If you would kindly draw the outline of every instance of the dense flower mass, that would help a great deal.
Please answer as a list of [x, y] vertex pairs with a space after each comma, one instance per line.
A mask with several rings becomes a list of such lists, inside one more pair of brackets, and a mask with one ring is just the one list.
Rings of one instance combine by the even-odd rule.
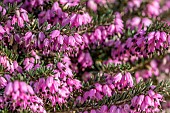
[[2, 107], [10, 105], [11, 106], [11, 110], [14, 110], [18, 108], [18, 107], [24, 109], [30, 109], [34, 112], [41, 112], [46, 113], [46, 112], [43, 106], [43, 100], [36, 96], [31, 86], [26, 84], [25, 82], [21, 82], [16, 80], [17, 81], [11, 82], [9, 82], [6, 87], [4, 93], [4, 97], [2, 97], [3, 100], [1, 101], [5, 104], [1, 105], [4, 106]]
[[170, 10], [170, 0], [1, 0], [0, 3], [0, 112], [5, 113], [10, 113], [14, 112], [21, 113], [54, 113], [59, 112], [64, 113], [68, 112], [77, 113], [156, 113], [165, 112], [169, 109], [170, 83], [169, 79], [170, 73], [170, 22], [169, 18]]
[[154, 92], [153, 90], [149, 90], [146, 95], [142, 95], [136, 96], [133, 98], [132, 99], [130, 104], [124, 104], [116, 106], [117, 105], [112, 105], [109, 107], [106, 105], [101, 106], [99, 109], [94, 109], [87, 111], [82, 112], [85, 113], [132, 113], [130, 112], [135, 113], [140, 113], [144, 111], [145, 112], [150, 112], [148, 113], [156, 112], [160, 112], [159, 108], [158, 108], [160, 105], [161, 100], [162, 102], [162, 95], [159, 94]]

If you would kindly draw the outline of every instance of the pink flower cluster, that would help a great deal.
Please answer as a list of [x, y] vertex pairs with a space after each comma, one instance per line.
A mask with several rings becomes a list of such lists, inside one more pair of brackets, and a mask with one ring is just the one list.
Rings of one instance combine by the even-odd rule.
[[161, 10], [160, 5], [161, 0], [152, 0], [148, 3], [150, 4], [147, 4], [146, 8], [145, 13], [146, 14], [150, 17], [157, 17], [160, 13]]
[[152, 24], [152, 21], [148, 18], [132, 17], [134, 18], [128, 20], [126, 23], [127, 27], [131, 29], [132, 30], [134, 30], [136, 28], [142, 29], [140, 28], [144, 26], [145, 31], [146, 30], [148, 26]]
[[124, 28], [123, 22], [121, 18], [121, 15], [118, 13], [115, 14], [115, 20], [114, 18], [113, 24], [110, 25], [107, 30], [109, 35], [112, 35], [120, 33], [121, 35], [123, 32], [123, 26]]
[[29, 22], [28, 15], [27, 16], [27, 11], [25, 9], [21, 8], [20, 9], [15, 11], [16, 14], [12, 17], [12, 25], [15, 25], [17, 23], [20, 27], [24, 27], [24, 22]]
[[1, 6], [0, 7], [0, 13], [4, 16], [6, 13], [6, 9]]
[[92, 19], [88, 13], [83, 13], [85, 14], [75, 14], [71, 15], [70, 20], [70, 21], [71, 26], [75, 27], [73, 26], [77, 27], [80, 26], [85, 25], [91, 22]]
[[144, 1], [141, 0], [129, 0], [128, 3], [128, 9], [130, 10], [134, 10], [132, 9], [138, 10], [136, 9], [140, 7], [142, 2]]
[[83, 113], [140, 113], [144, 111], [145, 112], [149, 113], [154, 112], [152, 113], [159, 112], [160, 112], [159, 108], [160, 106], [160, 102], [164, 101], [162, 99], [162, 95], [159, 94], [154, 92], [153, 90], [149, 90], [146, 95], [141, 95], [133, 97], [130, 104], [126, 104], [118, 105], [119, 106], [115, 105], [111, 105], [109, 108], [107, 105], [100, 106], [102, 107], [98, 109], [93, 109], [89, 111], [80, 112]]
[[148, 69], [141, 70], [136, 72], [135, 75], [137, 83], [138, 81], [139, 83], [141, 79], [147, 80], [148, 78], [152, 77], [152, 75], [158, 76], [160, 73], [159, 71], [157, 62], [154, 60], [150, 62], [150, 67], [148, 67]]
[[[15, 39], [19, 45], [23, 46], [29, 50], [30, 48], [30, 50], [34, 48], [42, 49], [43, 50], [43, 54], [49, 54], [50, 51], [56, 51], [65, 52], [71, 55], [73, 53], [78, 53], [80, 49], [86, 47], [86, 44], [82, 42], [87, 39], [84, 38], [80, 35], [76, 33], [72, 36], [69, 36], [60, 34], [60, 31], [56, 30], [54, 30], [48, 35], [50, 36], [45, 35], [44, 32], [39, 32], [38, 34], [38, 38], [35, 38], [35, 34], [31, 33], [33, 32], [28, 32], [23, 36], [15, 35]], [[35, 55], [35, 58], [38, 59], [39, 59], [39, 56]]]
[[[123, 33], [124, 28], [123, 21], [121, 17], [121, 14], [117, 12], [115, 14], [115, 18], [113, 19], [112, 24], [104, 26], [98, 26], [94, 31], [89, 34], [85, 33], [84, 35], [83, 33], [84, 42], [86, 45], [86, 46], [92, 43], [97, 45], [99, 43], [103, 43], [107, 45], [109, 45], [108, 42], [109, 44], [109, 40], [108, 40], [110, 36], [119, 35]], [[87, 41], [86, 39], [87, 37]]]
[[157, 93], [156, 94], [153, 90], [149, 90], [147, 93], [147, 95], [143, 95], [135, 96], [131, 101], [131, 106], [134, 108], [138, 108], [133, 111], [139, 112], [139, 113], [143, 111], [148, 112], [160, 112], [159, 108], [161, 105], [161, 103], [159, 102], [163, 101], [163, 98], [161, 94]]
[[16, 61], [11, 61], [6, 57], [8, 56], [0, 56], [0, 63], [6, 70], [7, 71], [11, 73], [16, 72], [14, 71], [22, 72], [22, 67], [18, 65], [18, 62]]
[[33, 11], [34, 8], [38, 6], [44, 5], [46, 3], [44, 2], [49, 2], [49, 0], [31, 0], [33, 1], [25, 0], [24, 2], [21, 0], [4, 0], [2, 1], [6, 4], [9, 3], [13, 3], [17, 2], [18, 3], [22, 3], [22, 6], [23, 8], [28, 10], [29, 11]]
[[147, 80], [149, 78], [153, 77], [153, 75], [157, 77], [156, 79], [159, 81], [166, 78], [166, 75], [168, 75], [170, 71], [170, 65], [169, 60], [170, 62], [170, 56], [168, 55], [166, 55], [161, 61], [159, 60], [153, 60], [145, 67], [147, 68], [136, 72], [135, 75], [135, 76], [137, 83], [141, 81], [139, 80]]
[[[59, 23], [63, 23], [68, 16], [68, 14], [62, 11], [62, 10], [59, 6], [58, 2], [55, 2], [51, 8], [51, 9], [46, 10], [42, 11], [38, 14], [39, 19], [39, 23], [42, 24], [46, 21], [50, 22], [55, 24], [59, 22]], [[69, 20], [68, 21], [69, 23]]]
[[132, 75], [128, 72], [124, 73], [126, 74], [119, 73], [114, 76], [106, 74], [105, 77], [106, 75], [106, 82], [105, 84], [95, 83], [94, 86], [96, 88], [93, 88], [88, 91], [84, 92], [83, 97], [77, 97], [77, 101], [80, 101], [78, 102], [83, 103], [89, 99], [100, 100], [104, 97], [106, 96], [110, 97], [115, 93], [116, 89], [120, 90], [133, 87], [133, 80]]
[[78, 62], [82, 65], [81, 66], [85, 68], [88, 67], [92, 66], [93, 62], [93, 61], [91, 57], [89, 52], [81, 52], [78, 58]]
[[43, 104], [43, 100], [38, 97], [35, 95], [34, 91], [30, 85], [28, 85], [24, 82], [19, 81], [15, 81], [13, 82], [9, 82], [6, 87], [4, 92], [3, 99], [4, 106], [6, 106], [10, 105], [13, 110], [19, 108], [17, 107], [24, 109], [31, 109], [33, 112], [46, 113], [46, 112], [43, 106], [44, 106]]
[[166, 55], [163, 59], [161, 63], [160, 67], [157, 68], [159, 68], [161, 72], [163, 72], [167, 74], [169, 74], [170, 70], [170, 56], [168, 55]]
[[57, 74], [54, 74], [54, 76], [49, 76], [47, 79], [41, 78], [36, 82], [35, 81], [34, 88], [35, 92], [42, 97], [47, 100], [51, 100], [49, 101], [53, 104], [51, 105], [56, 105], [57, 103], [59, 104], [66, 103], [68, 98], [69, 97], [71, 92], [72, 92], [76, 89], [79, 89], [81, 86], [80, 81], [79, 81], [75, 79], [67, 78], [67, 80], [62, 80], [62, 75], [59, 75], [59, 73], [55, 73]]
[[116, 1], [114, 0], [88, 0], [87, 5], [88, 7], [94, 11], [97, 11], [98, 7], [98, 5], [106, 5], [108, 1], [108, 3], [114, 3]]
[[[53, 105], [65, 103], [67, 102], [67, 100], [72, 92], [81, 88], [81, 84], [79, 80], [73, 78], [73, 74], [71, 69], [69, 68], [70, 62], [68, 57], [65, 57], [61, 60], [64, 62], [58, 62], [57, 65], [58, 71], [57, 69], [53, 70], [54, 72], [54, 74], [49, 76], [46, 78], [41, 78], [34, 83], [33, 88], [34, 86], [34, 91], [39, 95], [45, 99], [50, 101], [52, 104]], [[52, 64], [51, 67], [49, 64], [48, 68], [53, 68]]]
[[25, 71], [26, 70], [27, 71], [33, 69], [35, 61], [36, 60], [32, 57], [30, 58], [26, 58], [23, 63]]
[[147, 36], [143, 36], [146, 34], [145, 31], [141, 31], [140, 33], [136, 35], [132, 38], [128, 38], [125, 43], [121, 43], [120, 41], [115, 42], [115, 48], [112, 49], [112, 58], [115, 59], [126, 61], [130, 59], [131, 60], [133, 61], [136, 60], [141, 57], [145, 57], [149, 54], [155, 52], [157, 50], [161, 50], [161, 48], [167, 48], [169, 44], [169, 35], [164, 32], [157, 31], [155, 32], [150, 32]]
[[[55, 24], [60, 23], [64, 26], [68, 24], [71, 24], [71, 26], [76, 27], [83, 25], [85, 25], [91, 22], [92, 19], [88, 13], [78, 14], [74, 13], [76, 14], [70, 14], [72, 15], [67, 14], [69, 13], [63, 12], [58, 3], [59, 2], [55, 2], [52, 7], [53, 8], [46, 10], [48, 11], [44, 11], [40, 12], [39, 16], [38, 14], [39, 17], [39, 21], [41, 24], [45, 22], [46, 21], [50, 22], [55, 25]], [[64, 4], [64, 2], [69, 3], [66, 1], [62, 1], [63, 3], [61, 4]], [[72, 4], [71, 1], [70, 3]]]

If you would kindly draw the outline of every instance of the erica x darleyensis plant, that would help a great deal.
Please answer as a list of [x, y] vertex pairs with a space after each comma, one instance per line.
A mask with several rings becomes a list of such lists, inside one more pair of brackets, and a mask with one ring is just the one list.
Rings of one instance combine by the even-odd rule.
[[169, 24], [170, 0], [2, 0], [0, 3], [0, 112], [5, 113], [17, 112], [21, 113], [25, 112], [36, 113], [72, 112], [73, 113], [153, 113], [168, 112], [169, 104], [170, 83], [168, 79], [170, 78], [170, 28]]

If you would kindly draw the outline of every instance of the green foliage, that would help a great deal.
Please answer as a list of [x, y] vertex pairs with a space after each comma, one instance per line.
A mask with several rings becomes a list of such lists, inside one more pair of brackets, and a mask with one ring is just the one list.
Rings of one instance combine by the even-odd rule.
[[154, 23], [150, 25], [147, 29], [147, 33], [154, 31], [163, 31], [167, 33], [168, 35], [170, 32], [170, 27], [167, 23], [158, 21], [155, 21]]

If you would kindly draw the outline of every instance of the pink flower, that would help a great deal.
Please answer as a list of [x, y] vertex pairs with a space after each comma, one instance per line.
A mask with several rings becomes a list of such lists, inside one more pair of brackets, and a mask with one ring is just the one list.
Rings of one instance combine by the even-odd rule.
[[64, 37], [61, 35], [60, 34], [57, 38], [57, 42], [62, 45], [63, 45], [64, 41]]
[[141, 109], [142, 111], [146, 111], [148, 106], [145, 102], [144, 100], [141, 105]]
[[84, 53], [82, 52], [79, 57], [78, 60], [78, 62], [82, 64], [82, 67], [90, 67], [93, 63], [93, 61], [91, 57], [89, 52]]
[[19, 82], [20, 81], [14, 81], [13, 86], [13, 91], [16, 92], [18, 91], [20, 87]]
[[126, 74], [125, 72], [125, 77], [127, 82], [128, 82], [130, 87], [133, 87], [133, 80], [132, 76], [128, 71]]
[[0, 25], [0, 34], [4, 34], [6, 32], [4, 28]]
[[9, 95], [13, 92], [13, 85], [11, 81], [10, 83], [8, 83], [5, 89], [4, 94]]
[[100, 92], [102, 92], [102, 85], [98, 83], [95, 83], [95, 87], [97, 91], [98, 90]]
[[111, 95], [112, 97], [112, 91], [109, 87], [108, 85], [104, 85], [102, 89], [102, 91], [105, 95], [110, 97]]
[[113, 105], [110, 107], [110, 108], [108, 113], [115, 113], [117, 109], [117, 106]]
[[75, 26], [76, 27], [90, 23], [92, 19], [91, 18], [89, 14], [87, 13], [83, 13], [85, 14], [72, 14], [70, 18], [70, 24], [74, 27]]
[[19, 68], [18, 67], [18, 63], [19, 62], [15, 61], [13, 63], [15, 69]]
[[72, 36], [70, 36], [67, 38], [68, 40], [67, 39], [68, 43], [67, 41], [68, 45], [73, 46], [75, 46], [76, 42], [75, 38]]
[[18, 17], [18, 24], [20, 27], [24, 27], [24, 22], [22, 18], [20, 17]]
[[136, 96], [132, 98], [131, 103], [133, 107], [136, 107], [138, 96]]
[[127, 112], [130, 112], [130, 106], [127, 104], [125, 104], [123, 109]]
[[92, 109], [90, 112], [91, 113], [98, 113], [96, 111]]
[[97, 89], [92, 89], [89, 91], [89, 95], [88, 95], [90, 98], [91, 100], [94, 96], [95, 98], [96, 90]]
[[88, 113], [88, 111], [84, 111], [83, 113]]
[[111, 24], [108, 28], [107, 30], [109, 35], [113, 35], [113, 34], [115, 30], [115, 25]]
[[97, 100], [99, 100], [103, 99], [104, 96], [99, 92], [97, 90], [95, 97], [96, 95]]
[[168, 39], [167, 37], [168, 40], [169, 45], [170, 43], [170, 35], [168, 35]]
[[77, 33], [75, 33], [74, 37], [76, 41], [76, 42], [79, 46], [79, 43], [81, 45], [83, 43], [82, 36]]
[[[27, 92], [27, 84], [25, 82], [21, 82], [19, 83], [21, 92]], [[15, 86], [14, 85], [14, 87], [15, 87]]]
[[81, 1], [79, 0], [60, 0], [60, 3], [64, 5], [66, 4], [70, 6], [74, 6], [79, 5], [77, 4]]
[[82, 87], [81, 83], [82, 82], [76, 79], [73, 79], [73, 82], [76, 89], [80, 89]]
[[165, 32], [161, 32], [160, 35], [160, 37], [163, 42], [167, 41], [167, 34]]
[[101, 105], [100, 112], [101, 113], [107, 113], [108, 109], [109, 108], [105, 105], [103, 105], [102, 107]]
[[27, 11], [22, 8], [20, 10], [21, 14], [20, 14], [22, 18], [24, 21], [29, 22], [29, 17], [28, 19]]
[[18, 10], [16, 10], [16, 16], [15, 14], [12, 18], [12, 24], [13, 26], [16, 22], [21, 28], [24, 27], [24, 21], [27, 22], [29, 22], [28, 15], [27, 16], [27, 11], [21, 8]]
[[[12, 103], [7, 106], [13, 108], [17, 108], [15, 107], [19, 106], [19, 108], [24, 109], [28, 109], [33, 111], [36, 112], [38, 111], [41, 110], [40, 112], [43, 111], [44, 113], [46, 112], [44, 108], [43, 107], [43, 101], [35, 95], [33, 94], [35, 94], [31, 86], [27, 85], [25, 82], [15, 81], [14, 82], [10, 82], [5, 89], [5, 93], [4, 97], [6, 101], [7, 99], [9, 103]], [[34, 109], [33, 105], [34, 107], [35, 105], [36, 109]], [[37, 108], [41, 108], [39, 110]], [[33, 104], [30, 104], [31, 103]]]
[[114, 81], [115, 83], [120, 82], [120, 81], [122, 78], [122, 74], [120, 73], [116, 74], [114, 77]]
[[97, 4], [93, 1], [95, 0], [90, 0], [87, 2], [87, 6], [94, 11], [97, 11]]
[[145, 103], [149, 105], [149, 106], [153, 106], [151, 98], [149, 96], [145, 96]]
[[120, 108], [117, 108], [115, 113], [122, 113]]
[[153, 97], [155, 94], [156, 93], [152, 90], [149, 90], [148, 93], [150, 97]]
[[146, 27], [152, 24], [152, 21], [148, 18], [143, 18], [141, 22], [142, 22], [142, 23], [145, 27], [146, 30]]
[[144, 95], [140, 95], [137, 100], [136, 103], [136, 104], [140, 106], [144, 100], [145, 95], [144, 97]]
[[27, 85], [27, 89], [30, 94], [33, 95], [35, 94], [31, 86], [29, 85]]
[[128, 9], [135, 9], [139, 8], [142, 2], [142, 0], [129, 0], [128, 3]]
[[100, 29], [96, 29], [94, 33], [94, 37], [95, 36], [97, 40], [101, 40], [102, 38], [102, 34]]
[[88, 90], [87, 92], [84, 93], [83, 96], [84, 101], [88, 98], [89, 94]]
[[5, 87], [7, 84], [7, 82], [5, 78], [1, 76], [0, 77], [0, 87]]
[[60, 35], [60, 31], [56, 30], [55, 30], [51, 32], [50, 37], [53, 39], [59, 36]]
[[145, 12], [149, 17], [157, 17], [160, 13], [160, 6], [159, 1], [155, 1], [157, 0], [153, 1], [148, 4], [147, 4]]
[[39, 32], [38, 37], [39, 40], [42, 41], [45, 39], [45, 34], [43, 32]]
[[46, 81], [47, 86], [50, 88], [52, 86], [53, 82], [53, 77], [51, 76], [49, 76]]

